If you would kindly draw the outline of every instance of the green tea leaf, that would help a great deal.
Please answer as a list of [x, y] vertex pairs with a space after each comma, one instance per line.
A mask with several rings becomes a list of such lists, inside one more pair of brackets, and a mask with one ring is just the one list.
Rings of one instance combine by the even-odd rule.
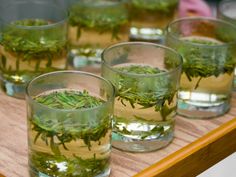
[[[158, 83], [154, 78], [141, 79], [137, 76], [135, 77], [127, 76], [124, 74], [119, 74], [119, 81], [116, 85], [118, 88], [116, 97], [120, 100], [123, 105], [126, 106], [124, 101], [128, 101], [133, 108], [135, 108], [135, 105], [141, 105], [143, 109], [154, 107], [157, 112], [161, 112], [166, 103], [171, 104], [176, 92], [175, 86], [171, 84], [171, 81], [168, 81], [165, 77], [161, 77], [157, 76], [157, 78], [159, 77]], [[119, 67], [116, 68], [124, 73], [142, 74], [151, 75], [160, 73], [166, 71], [159, 70], [158, 68], [154, 68], [149, 66], [137, 65], [129, 65], [131, 66]], [[154, 82], [157, 82], [155, 86], [154, 87]], [[163, 116], [167, 116], [165, 113]], [[163, 117], [164, 120], [167, 117]]]
[[[55, 28], [44, 30], [40, 29], [36, 30], [30, 30], [26, 28], [19, 27], [19, 26], [32, 27], [30, 26], [38, 27], [42, 27], [46, 25], [51, 24], [51, 22], [45, 20], [39, 19], [24, 19], [22, 20], [14, 21], [9, 25], [4, 27], [1, 33], [2, 37], [0, 42], [5, 51], [9, 53], [13, 56], [17, 58], [17, 60], [14, 67], [16, 67], [16, 71], [21, 72], [20, 63], [23, 62], [28, 61], [29, 64], [31, 60], [37, 60], [35, 67], [35, 71], [39, 71], [40, 67], [40, 61], [38, 60], [44, 59], [48, 59], [46, 67], [52, 69], [52, 59], [56, 59], [61, 56], [61, 54], [67, 50], [67, 39], [62, 39], [63, 31], [59, 30], [59, 28]], [[7, 68], [5, 68], [5, 72], [11, 72], [10, 69], [7, 71]]]
[[[37, 132], [37, 134], [33, 142], [36, 143], [39, 137], [46, 143], [46, 145], [50, 144], [51, 149], [54, 154], [60, 154], [59, 147], [62, 145], [65, 150], [68, 150], [65, 143], [69, 143], [74, 140], [78, 140], [82, 139], [87, 146], [90, 151], [91, 149], [91, 141], [99, 141], [103, 137], [105, 137], [109, 129], [111, 129], [111, 124], [110, 119], [105, 116], [99, 121], [101, 122], [94, 124], [97, 126], [92, 127], [92, 125], [87, 125], [83, 128], [79, 128], [75, 125], [74, 129], [73, 126], [66, 130], [66, 126], [68, 119], [64, 119], [66, 120], [58, 123], [56, 119], [52, 119], [49, 117], [42, 117], [42, 115], [33, 115], [33, 119], [32, 117], [31, 122], [33, 128], [31, 129]], [[104, 101], [99, 98], [90, 95], [87, 90], [81, 91], [62, 90], [64, 91], [55, 91], [48, 94], [43, 94], [38, 96], [34, 98], [38, 103], [45, 105], [50, 108], [62, 109], [75, 110], [73, 109], [90, 108], [100, 106]], [[57, 139], [60, 143], [55, 143], [53, 139]]]
[[[118, 6], [116, 7], [118, 8], [112, 8], [112, 5], [110, 9], [108, 7], [104, 8], [100, 8], [101, 4], [98, 5], [94, 1], [95, 5], [85, 1], [82, 1], [78, 3], [74, 3], [70, 9], [69, 22], [70, 26], [76, 26], [77, 28], [77, 39], [79, 39], [81, 35], [82, 29], [85, 30], [94, 30], [99, 33], [102, 34], [106, 32], [112, 32], [112, 34], [111, 39], [115, 39], [118, 40], [119, 38], [118, 34], [121, 30], [121, 27], [128, 24], [129, 19], [128, 14], [125, 8]], [[106, 3], [105, 0], [104, 3]], [[96, 5], [98, 6], [97, 8]], [[106, 6], [105, 4], [104, 7]]]
[[49, 176], [64, 177], [91, 177], [99, 175], [109, 168], [109, 164], [110, 160], [109, 158], [97, 158], [94, 154], [94, 158], [83, 159], [75, 155], [73, 158], [68, 158], [62, 155], [53, 155], [45, 153], [34, 151], [30, 154], [29, 161], [30, 159], [30, 164], [34, 166], [39, 172]]
[[[200, 81], [204, 78], [210, 77], [213, 76], [218, 77], [219, 75], [227, 73], [229, 75], [233, 73], [236, 63], [235, 59], [233, 57], [230, 53], [230, 49], [222, 48], [216, 49], [218, 48], [208, 48], [207, 47], [208, 51], [202, 48], [204, 47], [196, 47], [189, 48], [189, 45], [182, 45], [180, 43], [177, 49], [182, 55], [184, 59], [183, 66], [183, 73], [185, 73], [187, 77], [190, 82], [194, 79], [192, 78], [198, 78], [198, 80], [194, 88], [195, 89], [199, 88]], [[220, 44], [211, 40], [203, 39], [191, 38], [189, 39], [183, 39], [183, 41], [195, 43], [202, 45], [215, 46]]]

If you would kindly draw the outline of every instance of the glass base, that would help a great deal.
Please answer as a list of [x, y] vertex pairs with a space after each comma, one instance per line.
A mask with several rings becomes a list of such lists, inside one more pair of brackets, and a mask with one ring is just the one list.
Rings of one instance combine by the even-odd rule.
[[14, 98], [24, 99], [25, 97], [26, 83], [19, 84], [13, 83], [9, 81], [5, 80], [1, 80], [1, 86], [4, 92], [9, 96], [16, 97]]
[[102, 49], [87, 49], [93, 52], [90, 52], [92, 53], [86, 55], [85, 53], [81, 54], [81, 51], [78, 49], [72, 49], [69, 53], [68, 60], [69, 58], [69, 64], [73, 69], [84, 70], [89, 71], [95, 69], [95, 70], [100, 69], [101, 63], [101, 57]]
[[[29, 169], [30, 177], [55, 177], [53, 176], [48, 176], [48, 175], [38, 171], [32, 168]], [[111, 169], [109, 168], [105, 171], [104, 172], [104, 173], [94, 176], [95, 177], [108, 177], [110, 175]]]
[[192, 119], [207, 119], [217, 117], [222, 115], [229, 111], [230, 107], [230, 104], [227, 102], [222, 102], [218, 104], [206, 105], [201, 106], [200, 104], [196, 104], [196, 102], [194, 102], [178, 99], [178, 106], [177, 113], [182, 116]]
[[152, 28], [141, 28], [131, 27], [130, 30], [130, 35], [129, 37], [130, 41], [139, 41], [152, 42], [162, 44], [164, 43], [164, 36], [163, 31], [162, 29]]
[[166, 136], [156, 139], [145, 140], [135, 139], [121, 135], [121, 134], [113, 132], [112, 135], [112, 145], [113, 147], [123, 151], [132, 152], [148, 152], [157, 150], [162, 148], [166, 146], [172, 141], [174, 136], [173, 132], [165, 135]]

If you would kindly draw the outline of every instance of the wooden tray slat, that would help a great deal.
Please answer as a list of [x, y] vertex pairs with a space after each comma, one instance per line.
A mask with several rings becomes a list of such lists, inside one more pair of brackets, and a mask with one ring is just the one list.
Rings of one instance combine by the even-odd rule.
[[204, 171], [208, 168], [212, 166], [219, 161], [236, 151], [236, 143], [235, 139], [236, 135], [236, 118], [235, 118], [216, 129], [207, 134], [196, 141], [188, 145], [153, 165], [134, 176], [135, 177], [168, 177], [166, 176], [182, 177], [195, 176]]

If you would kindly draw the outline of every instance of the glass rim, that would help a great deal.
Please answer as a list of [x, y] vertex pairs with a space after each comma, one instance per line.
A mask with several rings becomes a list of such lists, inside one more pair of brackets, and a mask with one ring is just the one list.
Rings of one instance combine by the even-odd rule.
[[224, 14], [226, 13], [223, 13], [223, 8], [222, 10], [223, 6], [224, 5], [230, 3], [234, 3], [236, 6], [236, 1], [234, 0], [223, 0], [219, 2], [218, 7], [218, 11], [220, 12], [220, 16], [221, 15], [225, 18], [231, 20], [236, 21], [236, 19], [230, 17]]
[[[94, 3], [94, 4], [90, 2], [79, 1], [74, 4], [71, 5], [72, 8], [73, 6], [73, 5], [77, 4], [84, 5], [84, 7], [90, 7], [99, 8], [110, 7], [114, 7], [112, 6], [116, 7], [116, 6], [121, 4], [125, 4], [127, 0], [118, 0], [114, 1], [111, 1], [111, 2], [104, 5], [105, 4], [98, 4]], [[110, 2], [108, 1], [103, 1], [106, 2]]]
[[224, 24], [229, 26], [236, 31], [236, 26], [224, 20], [216, 18], [210, 17], [194, 16], [196, 17], [185, 17], [177, 19], [173, 21], [168, 24], [165, 30], [165, 33], [170, 35], [173, 38], [178, 41], [181, 41], [182, 43], [191, 44], [191, 45], [199, 47], [216, 48], [226, 47], [234, 44], [235, 46], [236, 42], [236, 38], [230, 42], [226, 42], [221, 44], [213, 45], [212, 46], [205, 44], [194, 43], [189, 41], [184, 41], [182, 40], [171, 32], [171, 26], [178, 23], [185, 21], [195, 21], [200, 20], [205, 21], [216, 22]]
[[[60, 11], [62, 12], [63, 16], [64, 17], [60, 19], [62, 20], [57, 20], [57, 21], [50, 24], [37, 26], [32, 26], [16, 25], [11, 23], [14, 21], [7, 22], [1, 17], [0, 16], [0, 21], [6, 26], [14, 27], [16, 28], [28, 30], [42, 29], [46, 29], [51, 28], [55, 26], [59, 26], [67, 22], [68, 20], [68, 11], [64, 9], [60, 6], [54, 3], [52, 3], [48, 1], [26, 1], [22, 0], [24, 1], [17, 1], [13, 3], [12, 1], [3, 8], [8, 8], [12, 6], [12, 5], [25, 4], [39, 4], [41, 5], [50, 4], [50, 6], [55, 7]], [[27, 18], [30, 19], [40, 19], [38, 18]]]
[[[110, 46], [104, 49], [101, 55], [102, 63], [103, 64], [107, 67], [114, 72], [120, 73], [121, 74], [125, 74], [132, 77], [154, 77], [166, 75], [171, 75], [171, 73], [173, 73], [181, 69], [183, 64], [183, 60], [182, 56], [178, 52], [171, 48], [167, 46], [162, 45], [149, 42], [122, 42]], [[105, 53], [111, 49], [114, 49], [118, 47], [124, 46], [128, 46], [130, 45], [147, 45], [151, 46], [156, 47], [159, 49], [168, 50], [166, 51], [174, 53], [179, 59], [179, 63], [178, 66], [171, 70], [168, 70], [164, 72], [162, 72], [155, 74], [138, 74], [126, 72], [121, 71], [117, 69], [116, 69], [109, 64], [105, 61]]]
[[[26, 87], [26, 95], [25, 93], [26, 100], [28, 100], [33, 103], [45, 109], [46, 109], [59, 112], [83, 112], [95, 110], [106, 107], [108, 105], [112, 102], [115, 96], [115, 88], [112, 83], [108, 80], [102, 77], [88, 72], [72, 70], [65, 70], [61, 71], [56, 71], [43, 74], [36, 77], [29, 82]], [[102, 80], [109, 88], [110, 86], [109, 90], [112, 92], [110, 97], [100, 105], [89, 108], [70, 109], [65, 109], [51, 108], [43, 104], [39, 103], [33, 99], [33, 98], [29, 93], [30, 87], [33, 83], [39, 79], [49, 77], [53, 75], [57, 75], [60, 74], [77, 74], [86, 76], [90, 76], [99, 80]]]

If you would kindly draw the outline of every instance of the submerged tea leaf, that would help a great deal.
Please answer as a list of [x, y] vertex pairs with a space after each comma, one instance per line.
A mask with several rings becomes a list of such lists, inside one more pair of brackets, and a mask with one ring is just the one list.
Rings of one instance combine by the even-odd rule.
[[[197, 89], [202, 78], [205, 78], [213, 76], [218, 77], [219, 75], [227, 73], [229, 75], [233, 73], [236, 63], [235, 59], [233, 57], [231, 53], [230, 55], [230, 49], [206, 48], [209, 50], [203, 49], [201, 46], [200, 48], [196, 47], [197, 46], [191, 48], [188, 44], [188, 49], [185, 45], [181, 46], [181, 44], [177, 49], [183, 56], [184, 60], [183, 65], [183, 73], [185, 73], [187, 77], [190, 82], [194, 79], [192, 78], [198, 78], [198, 80], [194, 89]], [[220, 44], [211, 40], [203, 39], [192, 38], [190, 39], [183, 39], [184, 41], [189, 42], [195, 43], [201, 45], [201, 44], [211, 46], [215, 46]]]
[[[101, 8], [101, 4], [96, 4], [96, 1], [95, 4], [97, 5], [90, 4], [88, 3], [90, 2], [85, 2], [81, 1], [83, 2], [73, 4], [70, 10], [69, 23], [71, 26], [75, 26], [78, 28], [77, 31], [77, 38], [79, 39], [81, 35], [82, 29], [87, 30], [94, 30], [97, 32], [102, 34], [106, 32], [112, 32], [111, 40], [112, 39], [119, 39], [118, 35], [121, 30], [121, 27], [128, 24], [128, 16], [126, 10], [122, 10], [124, 9], [119, 7], [115, 8], [112, 8], [112, 5], [110, 9], [108, 8], [109, 4], [107, 8]], [[103, 5], [104, 7], [107, 5]]]
[[[35, 71], [39, 71], [40, 67], [40, 59], [49, 59], [45, 66], [48, 68], [52, 68], [52, 59], [56, 59], [62, 55], [66, 51], [67, 47], [67, 39], [62, 39], [63, 33], [63, 29], [59, 29], [59, 27], [55, 27], [49, 28], [47, 26], [44, 30], [45, 25], [51, 24], [51, 22], [41, 19], [24, 19], [22, 20], [14, 21], [9, 25], [4, 27], [1, 33], [1, 38], [0, 43], [4, 49], [4, 50], [17, 59], [16, 63], [14, 67], [15, 67], [18, 72], [22, 70], [20, 67], [21, 62], [25, 62], [28, 61], [30, 65], [31, 60], [37, 60], [35, 66]], [[3, 72], [9, 72], [9, 69], [3, 66], [0, 67], [5, 71]], [[29, 29], [30, 27], [36, 29]], [[6, 61], [5, 64], [6, 67]]]
[[166, 1], [158, 0], [153, 0], [146, 2], [148, 1], [142, 0], [131, 0], [132, 6], [138, 9], [143, 9], [156, 12], [158, 11], [166, 14], [173, 13], [175, 8], [176, 8], [178, 4], [178, 0], [171, 0]]
[[94, 157], [89, 159], [83, 159], [79, 157], [75, 156], [74, 157], [73, 159], [65, 157], [66, 156], [61, 155], [57, 156], [39, 152], [33, 152], [30, 156], [31, 161], [40, 173], [43, 173], [50, 176], [61, 177], [92, 177], [98, 175], [102, 173], [108, 168], [109, 168], [109, 163], [110, 159], [108, 158], [104, 158], [98, 159], [94, 154]]
[[[123, 74], [119, 74], [119, 80], [117, 93], [117, 97], [125, 107], [124, 100], [128, 101], [134, 109], [136, 104], [143, 106], [143, 109], [153, 107], [155, 107], [155, 111], [160, 112], [164, 111], [165, 104], [170, 104], [175, 96], [176, 92], [175, 86], [171, 84], [171, 82], [164, 77], [158, 76], [155, 78], [160, 78], [157, 83], [157, 79], [151, 77], [145, 80], [143, 79], [139, 79], [138, 76], [134, 77], [130, 76], [130, 77]], [[142, 74], [149, 75], [157, 74], [166, 71], [159, 70], [158, 68], [154, 68], [149, 66], [135, 65], [129, 65], [131, 66], [119, 67], [117, 69], [125, 73]], [[169, 115], [163, 112], [163, 121]], [[143, 87], [143, 90], [140, 89]]]
[[[92, 142], [97, 142], [97, 144], [101, 144], [101, 138], [104, 138], [111, 129], [111, 121], [106, 112], [99, 113], [101, 117], [97, 120], [93, 117], [85, 118], [85, 123], [76, 123], [86, 115], [82, 114], [78, 114], [78, 116], [73, 119], [69, 117], [65, 117], [61, 120], [55, 115], [45, 114], [39, 111], [40, 112], [34, 112], [30, 120], [31, 128], [37, 134], [34, 138], [34, 144], [37, 144], [39, 140], [45, 142], [45, 145], [50, 147], [52, 153], [46, 153], [35, 151], [31, 152], [30, 159], [34, 166], [41, 172], [50, 176], [65, 177], [65, 176], [86, 177], [94, 176], [98, 175], [108, 168], [109, 164], [109, 157], [105, 158], [97, 158], [94, 153], [94, 158], [83, 159], [75, 154], [71, 157], [65, 157], [61, 151], [63, 149], [70, 152], [69, 142], [76, 141], [80, 142], [82, 140], [92, 154]], [[39, 103], [50, 108], [61, 110], [76, 110], [99, 107], [105, 102], [97, 97], [90, 95], [88, 91], [62, 90], [58, 90], [56, 91], [50, 92], [36, 96], [34, 100]], [[94, 123], [92, 121], [100, 121]]]
[[[117, 89], [117, 93], [116, 96], [117, 100], [126, 107], [128, 103], [134, 109], [138, 107], [138, 109], [146, 109], [153, 108], [153, 111], [159, 112], [162, 118], [162, 121], [167, 121], [170, 115], [175, 112], [177, 106], [171, 106], [177, 91], [176, 90], [176, 85], [167, 77], [163, 75], [155, 76], [157, 74], [163, 73], [167, 71], [145, 65], [129, 65], [115, 68], [119, 71], [116, 80], [114, 82]], [[137, 134], [126, 125], [134, 123], [135, 124], [140, 124], [149, 125], [151, 120], [145, 120], [145, 118], [142, 118], [135, 114], [135, 109], [133, 118], [128, 118], [125, 122], [125, 119], [120, 117], [115, 116], [114, 123], [114, 127], [116, 132], [126, 135], [130, 135], [130, 136], [138, 134], [138, 135], [142, 140], [151, 136], [162, 136], [166, 132], [163, 127], [163, 125], [159, 125], [160, 121], [154, 121], [152, 125], [156, 125], [153, 131], [148, 132], [139, 130]]]

